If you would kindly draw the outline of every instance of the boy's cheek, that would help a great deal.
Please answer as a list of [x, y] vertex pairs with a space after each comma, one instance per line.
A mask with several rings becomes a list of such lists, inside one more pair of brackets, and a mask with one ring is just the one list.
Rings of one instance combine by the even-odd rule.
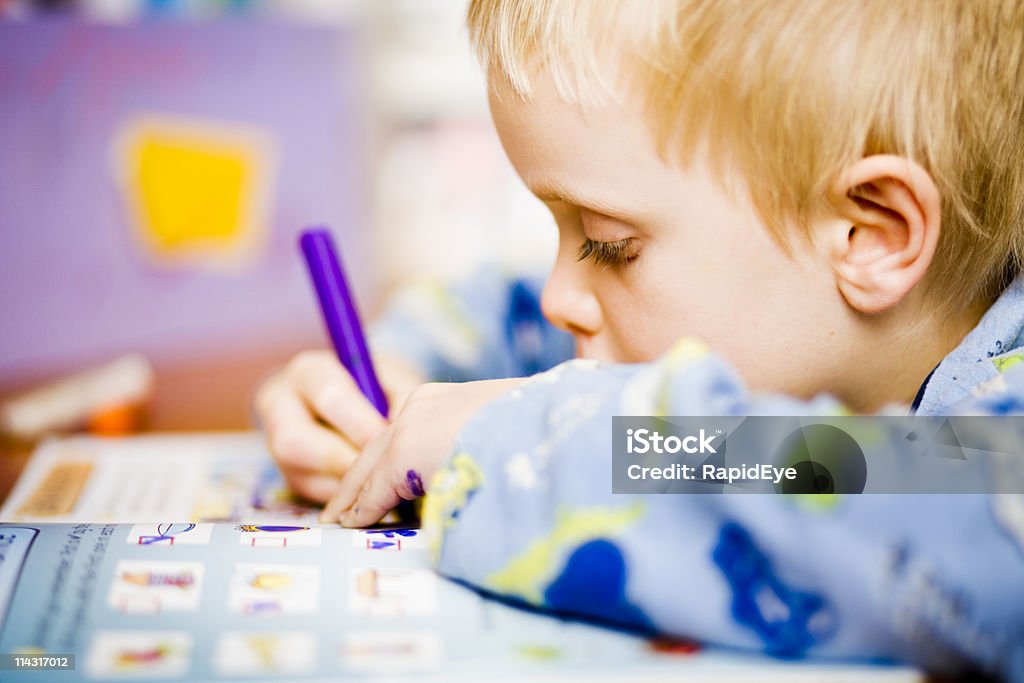
[[687, 336], [688, 332], [679, 315], [663, 311], [645, 311], [631, 310], [632, 315], [609, 320], [604, 333], [598, 338], [590, 340], [590, 357], [602, 360], [623, 363], [638, 363], [654, 361], [666, 353], [680, 337]]

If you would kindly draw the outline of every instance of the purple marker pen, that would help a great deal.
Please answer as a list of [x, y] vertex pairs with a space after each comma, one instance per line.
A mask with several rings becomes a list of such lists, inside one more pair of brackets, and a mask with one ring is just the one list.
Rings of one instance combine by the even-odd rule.
[[349, 371], [360, 390], [383, 416], [388, 415], [388, 403], [375, 372], [358, 315], [329, 231], [324, 228], [309, 228], [301, 234], [300, 243], [319, 301], [328, 332], [341, 363]]

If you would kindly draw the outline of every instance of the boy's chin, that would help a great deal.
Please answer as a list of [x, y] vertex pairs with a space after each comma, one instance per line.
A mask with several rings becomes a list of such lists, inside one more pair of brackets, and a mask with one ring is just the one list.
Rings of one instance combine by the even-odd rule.
[[600, 353], [596, 345], [577, 339], [575, 347], [575, 358], [579, 359], [594, 360], [608, 362], [618, 362], [615, 358], [609, 357], [611, 354], [604, 353]]
[[638, 363], [654, 361], [658, 357], [643, 357], [636, 355], [631, 355], [600, 347], [596, 344], [577, 341], [575, 349], [575, 358], [602, 362], [607, 363]]

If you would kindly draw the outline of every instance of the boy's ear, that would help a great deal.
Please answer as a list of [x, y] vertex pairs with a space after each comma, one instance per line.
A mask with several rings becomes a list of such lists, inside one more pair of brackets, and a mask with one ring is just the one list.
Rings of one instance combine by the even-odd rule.
[[933, 259], [941, 226], [939, 192], [930, 175], [918, 164], [906, 158], [892, 155], [873, 155], [860, 160], [845, 169], [832, 189], [832, 202], [838, 211], [838, 219], [827, 228], [828, 255], [841, 293], [852, 308], [864, 313], [880, 313], [898, 304], [923, 277]]

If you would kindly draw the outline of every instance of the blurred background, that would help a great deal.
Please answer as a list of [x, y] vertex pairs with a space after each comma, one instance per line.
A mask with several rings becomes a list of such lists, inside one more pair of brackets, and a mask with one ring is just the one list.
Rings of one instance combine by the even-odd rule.
[[467, 44], [463, 0], [0, 0], [0, 394], [2, 400], [44, 382], [136, 352], [155, 368], [153, 424], [180, 429], [238, 426], [248, 423], [248, 397], [261, 376], [300, 349], [328, 344], [295, 242], [304, 226], [326, 223], [336, 234], [364, 316], [371, 319], [391, 291], [412, 279], [461, 277], [484, 263], [541, 272], [554, 256], [555, 230], [542, 205], [531, 198], [510, 169], [489, 122], [483, 78]]

